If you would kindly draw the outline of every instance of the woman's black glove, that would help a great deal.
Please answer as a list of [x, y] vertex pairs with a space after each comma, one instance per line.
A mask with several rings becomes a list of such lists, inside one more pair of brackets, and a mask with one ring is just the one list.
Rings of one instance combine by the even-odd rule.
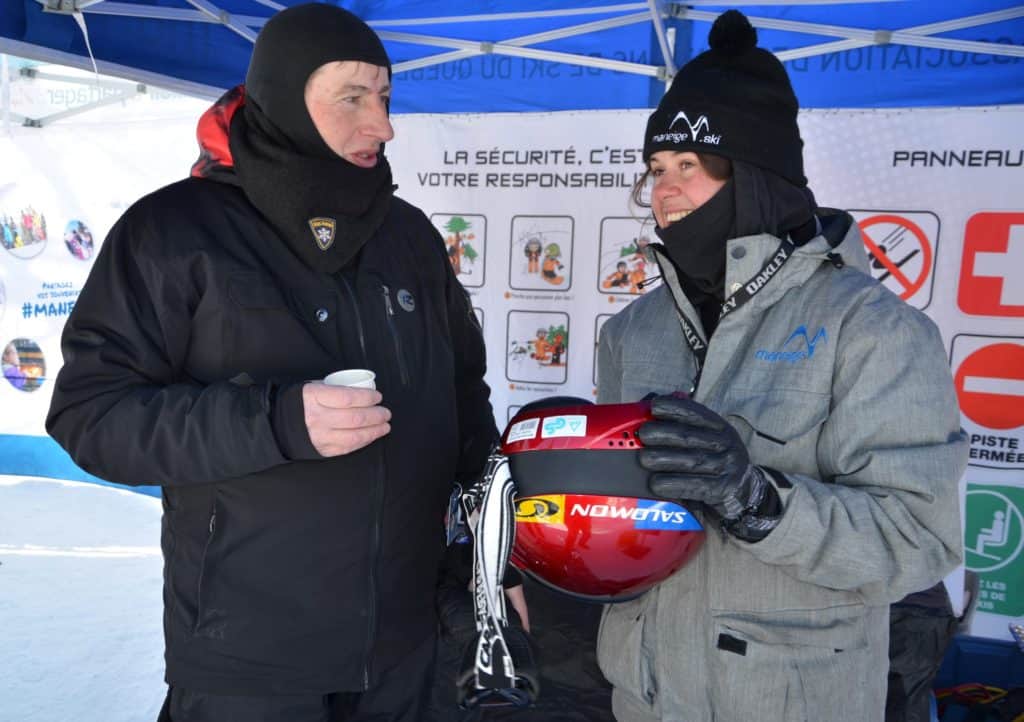
[[731, 534], [746, 541], [760, 541], [777, 525], [781, 515], [781, 504], [777, 493], [760, 468], [751, 464], [747, 450], [735, 430], [720, 416], [706, 407], [688, 398], [671, 395], [655, 397], [652, 401], [652, 413], [655, 418], [639, 427], [638, 435], [645, 448], [639, 451], [639, 463], [650, 472], [649, 485], [654, 494], [666, 498], [701, 502], [712, 509], [722, 520], [722, 526]]

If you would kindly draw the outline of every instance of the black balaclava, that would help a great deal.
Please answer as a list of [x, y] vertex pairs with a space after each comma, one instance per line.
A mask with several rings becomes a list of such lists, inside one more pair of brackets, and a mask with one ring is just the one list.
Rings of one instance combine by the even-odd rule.
[[394, 189], [389, 165], [382, 152], [373, 169], [360, 168], [342, 159], [327, 146], [309, 116], [304, 95], [308, 77], [323, 64], [334, 61], [359, 61], [387, 68], [390, 77], [390, 61], [379, 38], [360, 18], [338, 7], [314, 3], [292, 7], [273, 15], [258, 35], [246, 78], [246, 100], [241, 112], [235, 114], [230, 127], [230, 147], [239, 181], [250, 202], [268, 219], [296, 254], [313, 269], [333, 274], [352, 259], [383, 221]]

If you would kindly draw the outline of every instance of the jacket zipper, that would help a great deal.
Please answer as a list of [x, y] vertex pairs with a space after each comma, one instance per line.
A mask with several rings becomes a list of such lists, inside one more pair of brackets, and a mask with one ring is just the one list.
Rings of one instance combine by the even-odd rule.
[[386, 285], [382, 285], [382, 290], [384, 299], [387, 321], [389, 330], [392, 337], [403, 386], [407, 387], [409, 384], [409, 376], [402, 349], [400, 336], [396, 327], [394, 319], [395, 314], [390, 295], [390, 288]]
[[197, 585], [196, 608], [196, 619], [193, 631], [194, 634], [198, 633], [202, 623], [203, 605], [202, 595], [203, 585], [210, 546], [211, 546], [214, 536], [216, 524], [216, 505], [214, 505], [211, 514], [208, 527], [209, 531], [207, 541], [204, 547]]
[[359, 311], [359, 304], [356, 296], [349, 282], [340, 271], [337, 276], [350, 299], [353, 306], [353, 313], [356, 323], [359, 342], [362, 353], [364, 366], [368, 365], [368, 357], [363, 326], [361, 321], [361, 317]]
[[[381, 461], [378, 467], [379, 475], [372, 494], [370, 513], [373, 520], [369, 558], [368, 601], [368, 609], [367, 634], [365, 652], [365, 661], [363, 673], [363, 691], [370, 689], [370, 666], [375, 638], [376, 622], [376, 568], [379, 555], [381, 518], [383, 504], [384, 468], [384, 455], [383, 446], [379, 444]], [[349, 282], [340, 271], [337, 275], [352, 304], [364, 367], [368, 367], [369, 361], [357, 297]]]

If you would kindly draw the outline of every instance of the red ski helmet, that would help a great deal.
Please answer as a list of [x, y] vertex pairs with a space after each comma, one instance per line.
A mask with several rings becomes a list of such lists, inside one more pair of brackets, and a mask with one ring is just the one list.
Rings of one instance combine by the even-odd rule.
[[648, 472], [640, 466], [636, 452], [643, 446], [636, 433], [641, 424], [652, 418], [649, 401], [621, 404], [597, 405], [577, 397], [551, 397], [523, 406], [510, 421], [502, 437], [502, 451], [509, 459], [510, 474], [517, 488], [515, 541], [511, 556], [511, 563], [545, 585], [574, 597], [601, 602], [624, 601], [638, 596], [680, 569], [698, 552], [705, 535], [704, 528], [689, 510], [675, 502], [653, 497], [647, 485]]

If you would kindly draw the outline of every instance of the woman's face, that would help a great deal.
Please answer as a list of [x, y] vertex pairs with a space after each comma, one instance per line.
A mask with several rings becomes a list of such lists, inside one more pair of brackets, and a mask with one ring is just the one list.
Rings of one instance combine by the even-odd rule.
[[666, 228], [672, 223], [682, 219], [709, 200], [725, 185], [726, 181], [713, 178], [708, 174], [695, 152], [664, 150], [653, 153], [649, 162], [649, 168], [654, 179], [651, 201], [653, 213], [659, 227]]

